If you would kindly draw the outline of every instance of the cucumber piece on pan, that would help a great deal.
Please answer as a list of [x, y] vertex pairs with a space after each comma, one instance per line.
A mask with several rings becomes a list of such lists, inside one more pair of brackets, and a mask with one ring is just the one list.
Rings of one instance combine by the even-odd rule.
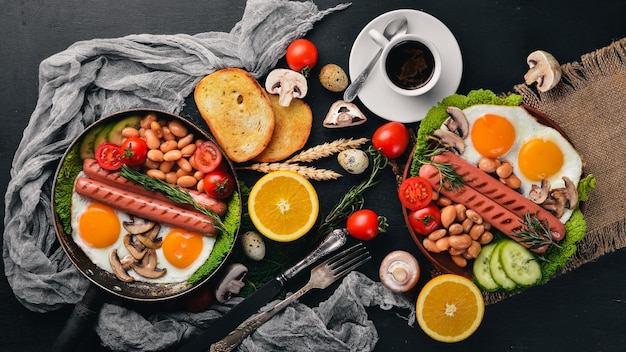
[[80, 153], [80, 157], [84, 160], [90, 158], [94, 158], [95, 146], [95, 141], [97, 136], [101, 131], [103, 127], [98, 127], [100, 128], [95, 128], [89, 131], [83, 138], [81, 142], [79, 147]]
[[474, 278], [479, 287], [486, 291], [492, 292], [497, 290], [501, 287], [494, 279], [491, 273], [490, 266], [490, 260], [493, 252], [497, 245], [497, 242], [493, 242], [483, 247], [480, 252], [473, 265], [473, 270]]
[[498, 243], [492, 252], [489, 264], [490, 272], [495, 282], [499, 284], [503, 288], [509, 291], [514, 289], [517, 287], [517, 283], [508, 277], [502, 266], [500, 257], [502, 253], [501, 252], [502, 246], [508, 242], [507, 240], [503, 240]]

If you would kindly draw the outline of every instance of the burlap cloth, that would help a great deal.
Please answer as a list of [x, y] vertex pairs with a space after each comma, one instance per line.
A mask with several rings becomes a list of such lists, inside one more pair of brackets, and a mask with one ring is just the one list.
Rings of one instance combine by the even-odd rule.
[[584, 173], [595, 175], [597, 182], [596, 189], [591, 192], [584, 208], [584, 215], [587, 222], [587, 235], [578, 244], [578, 250], [563, 272], [572, 270], [603, 255], [617, 250], [626, 246], [626, 193], [623, 188], [626, 180], [626, 138], [624, 134], [626, 124], [626, 38], [624, 38], [606, 47], [582, 56], [580, 62], [562, 64], [563, 77], [561, 82], [553, 89], [545, 93], [538, 93], [531, 87], [521, 84], [514, 87], [515, 91], [523, 97], [523, 103], [542, 111], [560, 126], [584, 159]]

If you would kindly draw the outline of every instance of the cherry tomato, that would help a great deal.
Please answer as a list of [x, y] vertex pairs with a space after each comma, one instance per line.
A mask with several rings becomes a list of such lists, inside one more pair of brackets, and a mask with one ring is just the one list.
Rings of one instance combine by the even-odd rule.
[[213, 288], [206, 285], [203, 286], [199, 287], [185, 298], [185, 305], [188, 310], [192, 312], [198, 312], [202, 311], [208, 307], [214, 297], [212, 292]]
[[310, 41], [306, 39], [297, 39], [289, 45], [286, 51], [286, 60], [289, 67], [293, 70], [299, 72], [312, 69], [316, 65], [318, 58], [318, 51], [315, 45]]
[[367, 209], [362, 209], [354, 212], [347, 218], [346, 227], [348, 232], [354, 237], [360, 240], [370, 240], [376, 237], [379, 232], [379, 217], [374, 211]]
[[416, 210], [424, 207], [430, 203], [432, 199], [432, 188], [427, 180], [419, 176], [415, 176], [405, 179], [400, 185], [398, 191], [399, 200], [403, 206], [411, 210]]
[[230, 197], [234, 191], [235, 185], [235, 181], [232, 175], [224, 170], [217, 169], [208, 173], [207, 173], [203, 180], [205, 192], [211, 197], [219, 199], [224, 199]]
[[427, 235], [441, 226], [441, 218], [440, 209], [433, 203], [431, 203], [426, 206], [420, 209], [411, 211], [409, 213], [409, 224], [414, 232], [423, 235]]
[[121, 151], [120, 146], [113, 143], [106, 142], [99, 145], [96, 149], [95, 154], [95, 158], [99, 165], [103, 168], [107, 170], [118, 170], [123, 164], [123, 157]]
[[198, 146], [194, 154], [194, 166], [200, 171], [204, 173], [208, 173], [213, 171], [219, 166], [222, 161], [223, 156], [220, 150], [215, 143], [209, 141], [205, 141]]
[[120, 148], [123, 159], [123, 163], [132, 166], [138, 166], [143, 165], [146, 160], [148, 148], [146, 142], [142, 139], [138, 137], [129, 137], [124, 140], [121, 145]]
[[382, 154], [391, 159], [397, 158], [402, 155], [408, 146], [409, 138], [409, 132], [405, 125], [399, 122], [392, 121], [384, 124], [375, 131], [372, 138], [372, 144], [376, 149], [381, 151]]

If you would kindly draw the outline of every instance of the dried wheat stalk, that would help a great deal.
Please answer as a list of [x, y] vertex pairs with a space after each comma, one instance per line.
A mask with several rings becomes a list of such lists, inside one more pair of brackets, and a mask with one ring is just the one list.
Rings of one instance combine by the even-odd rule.
[[319, 181], [332, 180], [336, 179], [342, 176], [342, 175], [334, 171], [325, 169], [318, 169], [313, 167], [305, 166], [293, 163], [285, 163], [287, 162], [280, 163], [258, 163], [247, 166], [239, 167], [236, 169], [252, 170], [267, 173], [280, 170], [288, 170], [297, 172], [306, 178]]
[[323, 158], [347, 149], [356, 148], [368, 141], [368, 138], [351, 139], [353, 138], [346, 139], [342, 138], [334, 141], [315, 146], [301, 152], [284, 163], [309, 162]]

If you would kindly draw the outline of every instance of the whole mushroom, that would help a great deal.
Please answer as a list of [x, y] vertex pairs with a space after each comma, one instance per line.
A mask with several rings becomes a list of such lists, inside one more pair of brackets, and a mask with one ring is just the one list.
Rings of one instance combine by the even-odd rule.
[[542, 50], [538, 50], [529, 54], [527, 58], [527, 63], [530, 69], [524, 76], [525, 82], [528, 86], [536, 82], [537, 84], [537, 90], [541, 92], [545, 92], [551, 89], [557, 85], [561, 78], [561, 68], [558, 62], [554, 56], [547, 52]]
[[397, 250], [390, 253], [382, 260], [379, 272], [381, 283], [393, 292], [401, 293], [409, 291], [417, 284], [420, 274], [420, 269], [419, 264], [413, 255], [403, 250]]
[[306, 96], [308, 89], [307, 79], [301, 73], [288, 69], [283, 69], [279, 68], [271, 71], [266, 78], [265, 88], [269, 94], [279, 94], [279, 105], [285, 107], [289, 106], [292, 99], [295, 98], [303, 98]]

